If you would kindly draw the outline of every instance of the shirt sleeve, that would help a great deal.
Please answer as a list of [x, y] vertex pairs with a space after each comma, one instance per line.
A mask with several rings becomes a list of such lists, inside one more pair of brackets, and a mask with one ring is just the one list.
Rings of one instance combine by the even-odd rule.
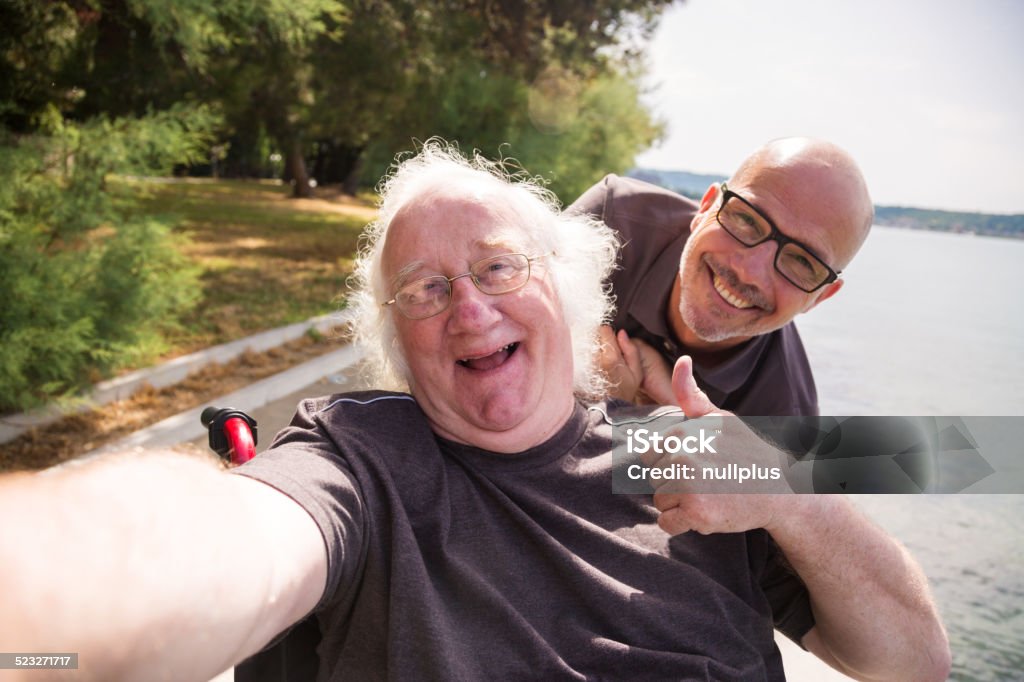
[[314, 418], [315, 402], [307, 401], [300, 405], [290, 425], [280, 432], [269, 449], [231, 472], [258, 480], [289, 496], [311, 516], [321, 532], [327, 553], [327, 578], [325, 590], [314, 611], [318, 611], [328, 602], [334, 599], [339, 590], [346, 591], [356, 584], [365, 554], [366, 524], [365, 504], [356, 479], [332, 440]]
[[616, 176], [608, 175], [585, 192], [566, 209], [566, 213], [590, 215], [599, 219], [604, 219], [605, 207], [608, 191], [609, 182]]

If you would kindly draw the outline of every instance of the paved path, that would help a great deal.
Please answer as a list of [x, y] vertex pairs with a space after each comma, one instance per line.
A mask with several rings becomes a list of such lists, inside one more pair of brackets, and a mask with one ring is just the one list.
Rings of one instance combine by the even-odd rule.
[[[353, 367], [343, 372], [338, 372], [336, 366], [324, 366], [325, 375], [259, 407], [249, 410], [230, 403], [230, 400], [220, 402], [214, 401], [210, 403], [218, 407], [237, 407], [244, 410], [257, 420], [259, 437], [257, 445], [257, 453], [262, 452], [269, 447], [275, 434], [289, 423], [298, 404], [302, 399], [357, 389]], [[204, 429], [203, 433], [188, 440], [199, 447], [207, 447], [207, 436]]]
[[359, 354], [353, 347], [345, 346], [274, 375], [175, 415], [83, 455], [83, 458], [140, 447], [146, 448], [169, 447], [185, 442], [193, 442], [206, 446], [206, 429], [200, 423], [200, 414], [207, 406], [231, 407], [247, 412], [256, 418], [259, 428], [261, 451], [270, 443], [274, 434], [287, 423], [299, 400], [303, 397], [354, 389], [350, 376], [344, 375], [361, 359]]
[[312, 328], [326, 334], [333, 328], [346, 324], [349, 312], [313, 317], [305, 321], [258, 333], [248, 337], [198, 351], [155, 366], [145, 368], [102, 382], [69, 406], [53, 405], [25, 413], [6, 415], [0, 419], [0, 443], [8, 442], [31, 428], [49, 424], [68, 414], [86, 411], [94, 407], [130, 397], [144, 385], [159, 388], [178, 383], [190, 374], [212, 363], [224, 363], [248, 351], [261, 352], [274, 348], [305, 334]]

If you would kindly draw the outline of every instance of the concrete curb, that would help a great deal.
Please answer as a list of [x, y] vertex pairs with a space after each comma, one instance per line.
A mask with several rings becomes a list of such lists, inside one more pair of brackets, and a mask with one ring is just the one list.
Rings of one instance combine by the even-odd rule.
[[[361, 353], [353, 346], [346, 346], [249, 385], [229, 394], [213, 399], [205, 404], [180, 413], [132, 434], [122, 439], [103, 446], [78, 457], [76, 461], [115, 451], [121, 451], [138, 447], [150, 448], [171, 446], [201, 437], [207, 432], [200, 422], [200, 414], [206, 406], [231, 407], [250, 412], [314, 382], [328, 374], [346, 369], [361, 359]], [[264, 434], [263, 438], [274, 437], [272, 433]]]
[[351, 313], [345, 312], [314, 317], [305, 321], [259, 333], [248, 337], [179, 357], [157, 366], [146, 368], [97, 384], [89, 394], [67, 407], [50, 406], [24, 413], [10, 415], [0, 418], [0, 444], [10, 441], [31, 428], [46, 425], [68, 415], [84, 412], [98, 406], [129, 397], [145, 384], [160, 388], [180, 382], [188, 375], [210, 364], [227, 362], [247, 351], [260, 352], [268, 350], [300, 337], [311, 329], [325, 332], [334, 327], [345, 324], [351, 319]]

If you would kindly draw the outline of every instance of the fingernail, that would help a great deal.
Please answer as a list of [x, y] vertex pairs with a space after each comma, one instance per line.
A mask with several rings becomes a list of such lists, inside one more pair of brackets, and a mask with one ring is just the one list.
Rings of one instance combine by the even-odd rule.
[[687, 361], [689, 366], [688, 368], [689, 370], [688, 374], [689, 378], [689, 381], [692, 386], [697, 386], [693, 371], [693, 367], [692, 360], [689, 356], [686, 356]]

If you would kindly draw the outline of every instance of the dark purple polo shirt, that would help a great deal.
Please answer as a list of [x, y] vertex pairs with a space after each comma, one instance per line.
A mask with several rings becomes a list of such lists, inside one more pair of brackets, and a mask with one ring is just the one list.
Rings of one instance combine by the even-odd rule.
[[[602, 220], [619, 234], [623, 244], [617, 268], [611, 279], [617, 310], [611, 326], [644, 340], [659, 350], [670, 364], [688, 351], [675, 338], [668, 325], [666, 312], [683, 248], [690, 234], [691, 221], [698, 210], [696, 202], [654, 185], [634, 179], [608, 175], [585, 193], [566, 210], [588, 213]], [[816, 387], [806, 354], [794, 322], [778, 330], [754, 338], [737, 347], [723, 360], [713, 367], [694, 362], [696, 381], [718, 407], [745, 416], [818, 415]]]

